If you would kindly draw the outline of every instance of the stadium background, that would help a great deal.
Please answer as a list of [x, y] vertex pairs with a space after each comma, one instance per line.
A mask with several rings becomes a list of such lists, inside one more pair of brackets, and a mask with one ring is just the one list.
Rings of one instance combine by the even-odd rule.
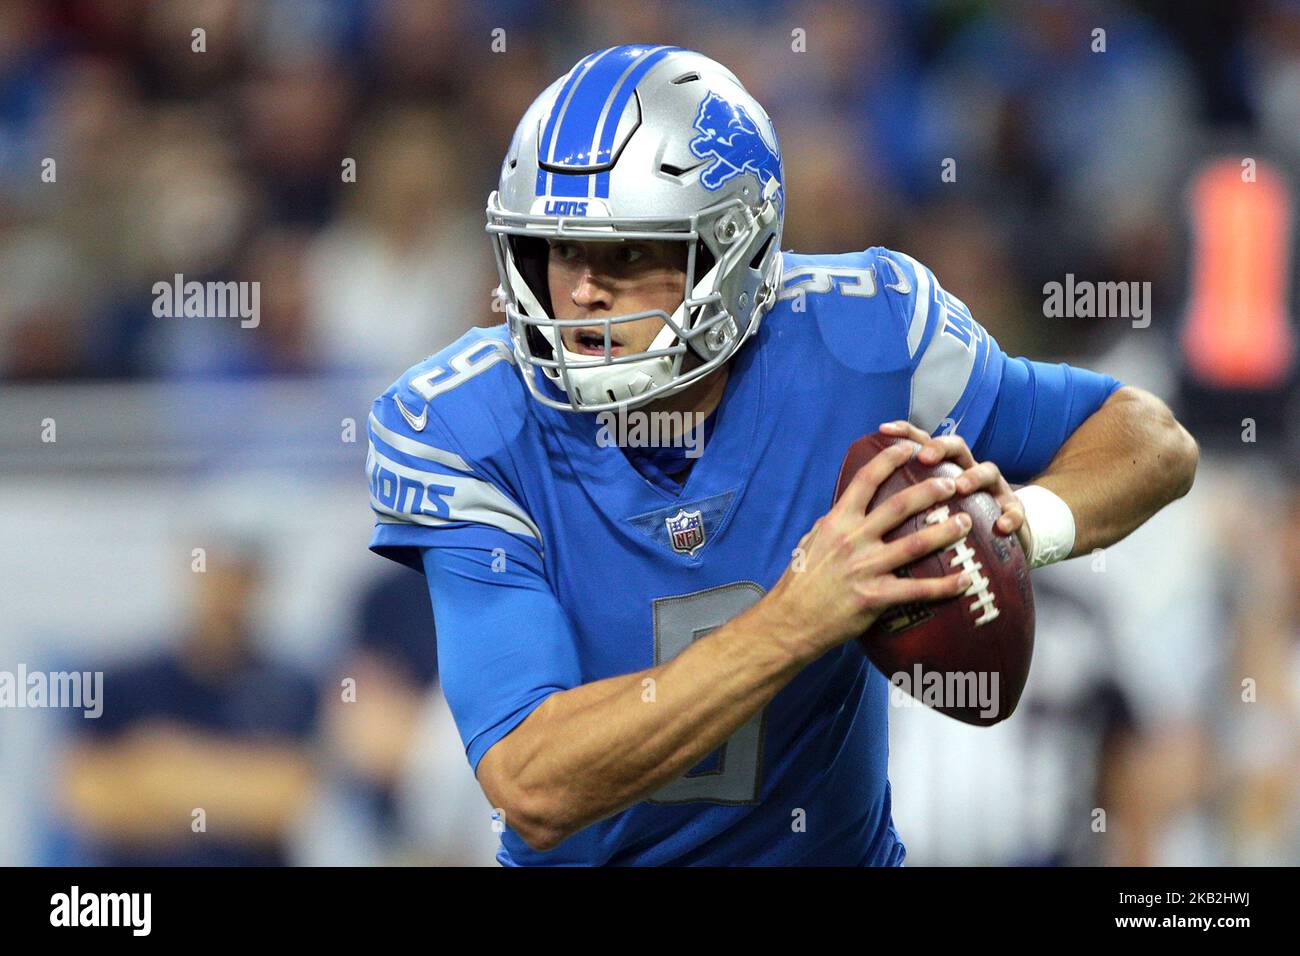
[[[474, 324], [492, 324], [494, 273], [481, 212], [516, 120], [535, 94], [592, 48], [641, 40], [695, 47], [729, 65], [773, 116], [784, 150], [790, 200], [784, 247], [811, 253], [890, 245], [927, 262], [1011, 354], [1086, 364], [1166, 397], [1204, 446], [1196, 489], [1109, 552], [1036, 572], [1040, 641], [1027, 697], [1010, 723], [978, 731], [915, 708], [890, 712], [895, 818], [913, 863], [1293, 864], [1300, 861], [1300, 554], [1293, 229], [1300, 142], [1300, 3], [892, 2], [445, 2], [441, 0], [8, 0], [0, 6], [0, 670], [105, 669], [105, 718], [51, 710], [0, 709], [0, 864], [103, 862], [490, 863], [496, 837], [439, 694], [423, 579], [367, 553], [364, 422], [370, 399], [403, 370]], [[154, 318], [152, 285], [185, 278], [261, 282], [260, 325], [220, 317]], [[1043, 283], [1076, 279], [1151, 282], [1153, 320], [1046, 318]], [[207, 810], [208, 833], [191, 833], [193, 807]], [[191, 50], [194, 28], [205, 30], [206, 52]]]

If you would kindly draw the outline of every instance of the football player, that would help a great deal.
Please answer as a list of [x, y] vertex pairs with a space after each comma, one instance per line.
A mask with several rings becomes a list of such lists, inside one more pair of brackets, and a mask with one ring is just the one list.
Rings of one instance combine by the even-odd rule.
[[[877, 247], [832, 256], [781, 250], [786, 178], [772, 121], [727, 68], [698, 53], [669, 46], [623, 45], [587, 55], [538, 97], [519, 122], [486, 211], [507, 322], [474, 331], [409, 370], [373, 403], [367, 470], [376, 522], [371, 549], [425, 573], [436, 617], [440, 678], [471, 764], [501, 826], [501, 864], [901, 864], [905, 850], [891, 822], [887, 761], [887, 682], [852, 641], [892, 604], [957, 597], [971, 585], [964, 575], [912, 580], [891, 573], [920, 554], [950, 546], [968, 530], [962, 515], [890, 544], [881, 537], [904, 519], [954, 495], [984, 489], [1003, 506], [998, 532], [1019, 535], [1035, 566], [1115, 543], [1192, 485], [1197, 445], [1156, 397], [1091, 371], [1009, 357], [929, 269], [906, 254]], [[957, 461], [964, 474], [911, 486], [867, 513], [875, 489], [908, 455], [906, 444], [876, 456], [828, 511], [842, 455], [851, 442], [881, 425], [923, 443], [922, 462]], [[657, 415], [670, 427], [636, 430]]]

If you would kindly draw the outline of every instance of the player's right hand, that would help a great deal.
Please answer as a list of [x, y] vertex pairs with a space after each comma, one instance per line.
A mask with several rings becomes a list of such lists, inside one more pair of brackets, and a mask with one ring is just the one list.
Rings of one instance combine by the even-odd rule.
[[951, 546], [970, 530], [970, 517], [959, 511], [953, 517], [887, 543], [882, 538], [909, 517], [955, 495], [953, 479], [931, 478], [895, 493], [867, 513], [867, 508], [882, 483], [916, 451], [911, 443], [901, 442], [880, 453], [860, 468], [831, 509], [801, 538], [789, 567], [765, 599], [815, 655], [864, 633], [887, 608], [902, 603], [948, 599], [963, 593], [971, 585], [968, 575], [959, 571], [941, 578], [899, 578], [892, 572], [930, 553]]

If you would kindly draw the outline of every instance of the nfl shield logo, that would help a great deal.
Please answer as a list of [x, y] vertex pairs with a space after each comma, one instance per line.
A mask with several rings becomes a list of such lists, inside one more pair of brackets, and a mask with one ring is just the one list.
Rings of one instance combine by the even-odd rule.
[[699, 510], [688, 512], [681, 508], [676, 515], [665, 519], [672, 546], [675, 551], [692, 556], [706, 542], [701, 514]]

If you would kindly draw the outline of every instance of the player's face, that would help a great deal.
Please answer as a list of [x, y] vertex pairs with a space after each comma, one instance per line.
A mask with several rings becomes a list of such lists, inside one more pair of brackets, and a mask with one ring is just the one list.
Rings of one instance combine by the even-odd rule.
[[[587, 242], [559, 239], [550, 241], [548, 276], [553, 316], [561, 320], [588, 318], [597, 319], [659, 308], [671, 315], [684, 299], [687, 245], [679, 241], [605, 241]], [[660, 318], [653, 317], [611, 326], [611, 351], [614, 356], [646, 352], [664, 323]], [[604, 355], [604, 331], [600, 324], [589, 327], [570, 327], [562, 329], [562, 339], [570, 352]]]
[[197, 577], [202, 578], [196, 596], [197, 623], [194, 634], [195, 639], [210, 653], [223, 655], [245, 643], [251, 623], [251, 615], [260, 582], [260, 569], [255, 561], [237, 556], [214, 551], [209, 556], [206, 573]]

